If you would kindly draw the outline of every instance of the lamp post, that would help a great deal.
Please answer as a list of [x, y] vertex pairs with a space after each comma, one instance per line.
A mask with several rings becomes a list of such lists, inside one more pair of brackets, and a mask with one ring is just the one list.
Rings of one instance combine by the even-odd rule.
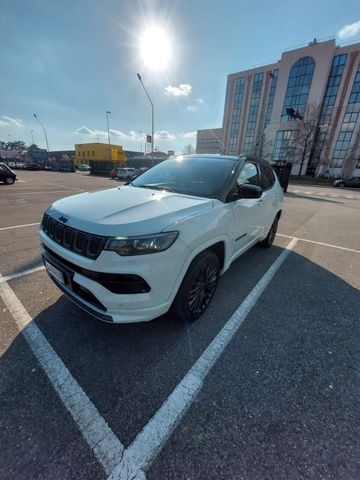
[[46, 142], [48, 158], [49, 158], [49, 148], [47, 134], [46, 130], [44, 126], [40, 121], [36, 114], [35, 113], [33, 114], [36, 119], [42, 128], [43, 128]]
[[150, 102], [152, 111], [152, 123], [151, 148], [151, 153], [152, 165], [153, 167], [153, 162], [154, 142], [154, 108], [153, 103], [142, 81], [142, 79], [139, 73], [137, 73], [137, 76]]
[[109, 126], [108, 115], [112, 113], [110, 111], [106, 111], [107, 128], [108, 136], [109, 153], [109, 160], [111, 163], [112, 159], [111, 149], [110, 142], [110, 137]]
[[29, 133], [31, 133], [32, 141], [32, 145], [34, 145], [34, 134], [33, 136], [34, 130], [30, 130], [32, 131]]

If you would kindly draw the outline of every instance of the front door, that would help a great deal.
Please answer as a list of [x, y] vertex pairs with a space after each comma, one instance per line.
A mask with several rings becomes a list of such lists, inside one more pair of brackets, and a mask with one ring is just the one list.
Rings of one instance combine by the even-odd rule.
[[[255, 243], [257, 239], [263, 234], [264, 230], [265, 220], [262, 207], [263, 200], [261, 197], [256, 199], [241, 199], [233, 201], [232, 204], [234, 219], [234, 226], [232, 234], [233, 253], [235, 254], [249, 245]], [[251, 161], [247, 161], [238, 176], [237, 183], [238, 187], [245, 184], [250, 184], [260, 186], [258, 166]]]

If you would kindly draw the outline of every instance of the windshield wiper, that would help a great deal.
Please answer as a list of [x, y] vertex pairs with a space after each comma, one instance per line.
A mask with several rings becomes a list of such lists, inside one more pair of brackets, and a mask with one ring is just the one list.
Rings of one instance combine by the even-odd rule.
[[[177, 193], [177, 191], [173, 189], [159, 185], [160, 184], [145, 184], [143, 185], [137, 185], [138, 187], [142, 188], [146, 188], [156, 190], [164, 190], [173, 193]], [[136, 185], [132, 185], [135, 186], [137, 186]]]

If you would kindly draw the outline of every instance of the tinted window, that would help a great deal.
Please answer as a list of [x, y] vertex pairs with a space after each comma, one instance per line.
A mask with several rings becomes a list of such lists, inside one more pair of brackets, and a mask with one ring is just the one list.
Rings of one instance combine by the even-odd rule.
[[237, 181], [238, 185], [248, 184], [257, 185], [259, 186], [259, 177], [257, 167], [254, 163], [250, 162], [246, 162], [240, 173]]
[[132, 183], [133, 186], [140, 187], [170, 190], [179, 193], [199, 196], [211, 198], [217, 198], [222, 192], [227, 181], [237, 165], [237, 161], [226, 158], [192, 157], [184, 157], [180, 156], [163, 162], [147, 171], [137, 178]]
[[264, 190], [271, 188], [274, 183], [274, 177], [272, 169], [268, 166], [266, 165], [260, 164], [261, 180], [260, 187]]

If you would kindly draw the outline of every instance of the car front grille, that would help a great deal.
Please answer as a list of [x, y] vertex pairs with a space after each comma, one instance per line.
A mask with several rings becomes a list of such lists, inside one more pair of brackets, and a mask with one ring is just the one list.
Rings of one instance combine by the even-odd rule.
[[[81, 267], [59, 256], [49, 248], [43, 244], [42, 245], [46, 253], [49, 261], [62, 271], [75, 272], [98, 283], [111, 292], [117, 294], [135, 294], [148, 293], [151, 289], [147, 282], [141, 277], [135, 274], [109, 273], [92, 271]], [[72, 289], [81, 296], [83, 296], [74, 288]], [[76, 284], [73, 280], [72, 284]]]
[[96, 259], [100, 254], [104, 247], [108, 237], [91, 234], [69, 227], [58, 221], [46, 214], [43, 215], [42, 226], [43, 230], [53, 241], [67, 249], [87, 258]]

